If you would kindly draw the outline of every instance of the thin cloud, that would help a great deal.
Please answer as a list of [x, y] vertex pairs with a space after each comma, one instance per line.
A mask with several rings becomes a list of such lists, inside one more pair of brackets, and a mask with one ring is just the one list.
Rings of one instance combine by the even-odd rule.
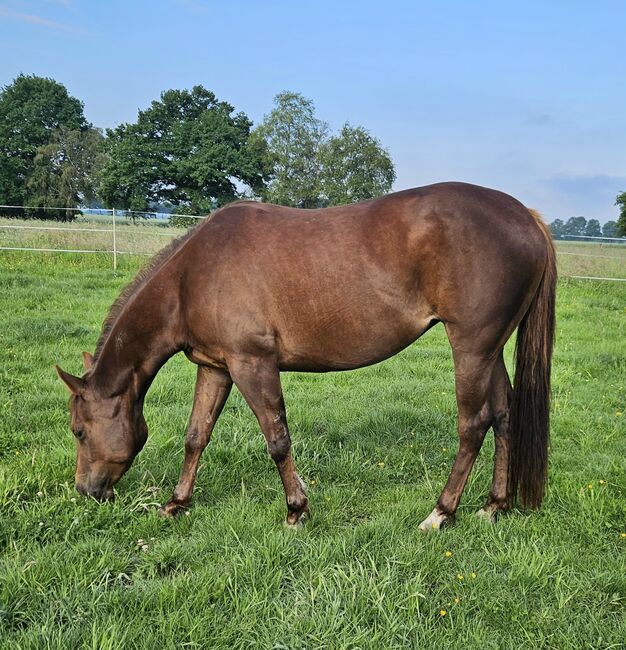
[[88, 34], [87, 30], [82, 28], [57, 22], [37, 15], [18, 12], [3, 6], [0, 6], [0, 15], [17, 21], [45, 27], [55, 31], [69, 33]]
[[561, 192], [579, 195], [591, 195], [595, 194], [606, 195], [612, 195], [617, 193], [626, 189], [626, 177], [605, 175], [606, 174], [598, 174], [594, 175], [557, 175], [548, 180], [548, 184], [553, 188]]

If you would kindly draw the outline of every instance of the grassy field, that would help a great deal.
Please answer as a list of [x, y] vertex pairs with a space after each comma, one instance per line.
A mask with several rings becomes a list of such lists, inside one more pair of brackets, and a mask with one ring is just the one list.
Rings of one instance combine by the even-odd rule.
[[[255, 421], [240, 395], [234, 390], [203, 458], [194, 503], [187, 516], [163, 521], [155, 511], [175, 486], [182, 460], [184, 427], [191, 403], [195, 368], [180, 355], [167, 363], [149, 393], [145, 411], [151, 434], [146, 447], [120, 485], [116, 502], [103, 504], [79, 497], [73, 490], [74, 443], [68, 428], [67, 393], [52, 370], [55, 361], [71, 372], [80, 372], [80, 350], [92, 350], [108, 306], [142, 261], [126, 256], [115, 274], [109, 257], [1, 252], [0, 257], [0, 648], [9, 648], [404, 648], [625, 648], [626, 630], [626, 283], [561, 280], [558, 289], [558, 336], [555, 354], [551, 470], [547, 499], [539, 513], [515, 511], [491, 526], [473, 516], [489, 490], [493, 441], [489, 435], [469, 483], [455, 525], [437, 534], [419, 535], [416, 525], [429, 513], [447, 477], [456, 447], [452, 361], [442, 327], [437, 327], [403, 353], [377, 366], [348, 373], [283, 376], [296, 462], [308, 486], [313, 517], [300, 532], [285, 531], [282, 487]], [[587, 254], [605, 254], [607, 249], [584, 244]], [[626, 277], [624, 264], [615, 271]]]
[[[46, 248], [98, 251], [111, 251], [113, 235], [111, 231], [112, 223], [109, 217], [83, 215], [71, 223], [34, 220], [24, 220], [0, 216], [0, 246], [11, 247]], [[121, 217], [116, 222], [116, 248], [122, 255], [127, 254], [149, 255], [155, 253], [169, 241], [185, 232], [183, 229], [169, 227], [165, 221], [139, 220], [135, 223]]]
[[613, 278], [626, 278], [626, 244], [597, 244], [585, 242], [556, 241], [559, 265], [559, 271], [562, 276], [570, 276], [574, 275]]

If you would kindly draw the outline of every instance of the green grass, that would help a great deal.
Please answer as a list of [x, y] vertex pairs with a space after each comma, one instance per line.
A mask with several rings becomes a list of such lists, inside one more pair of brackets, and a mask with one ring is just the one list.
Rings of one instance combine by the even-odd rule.
[[559, 271], [562, 276], [570, 276], [574, 275], [610, 278], [626, 278], [626, 244], [600, 244], [585, 242], [557, 241], [556, 245], [558, 255]]
[[[10, 218], [0, 215], [0, 247], [14, 247], [100, 251], [111, 251], [113, 245], [112, 222], [110, 218], [100, 216], [84, 215], [69, 223], [40, 220], [29, 220]], [[151, 220], [140, 220], [135, 224], [124, 218], [118, 218], [116, 222], [116, 250], [123, 254], [138, 254], [149, 255], [155, 253], [172, 239], [184, 233], [184, 229], [169, 227], [167, 222]]]
[[562, 280], [558, 290], [558, 337], [555, 355], [551, 471], [547, 498], [540, 512], [514, 512], [490, 526], [474, 517], [489, 488], [493, 442], [489, 435], [470, 480], [454, 527], [431, 535], [418, 534], [417, 524], [429, 513], [447, 477], [456, 447], [452, 362], [444, 332], [439, 326], [397, 357], [365, 370], [324, 375], [286, 374], [283, 379], [296, 463], [308, 485], [313, 518], [297, 534], [282, 528], [285, 511], [282, 488], [254, 418], [236, 390], [231, 396], [202, 462], [190, 515], [167, 521], [157, 517], [156, 505], [167, 500], [178, 478], [195, 373], [192, 365], [179, 355], [167, 364], [153, 385], [145, 409], [151, 434], [145, 449], [120, 484], [116, 502], [101, 504], [79, 497], [73, 490], [74, 443], [68, 428], [67, 394], [51, 367], [57, 361], [70, 372], [80, 372], [80, 350], [92, 350], [108, 306], [140, 262], [124, 257], [116, 275], [108, 257], [11, 253], [0, 255], [0, 648], [415, 648], [623, 648], [626, 635], [626, 488], [626, 290], [625, 284]]

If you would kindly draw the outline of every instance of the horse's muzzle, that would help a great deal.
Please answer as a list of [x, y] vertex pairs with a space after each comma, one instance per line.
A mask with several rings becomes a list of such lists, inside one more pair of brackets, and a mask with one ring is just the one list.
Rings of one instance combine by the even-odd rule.
[[114, 499], [114, 493], [112, 488], [105, 484], [105, 485], [98, 487], [87, 486], [81, 483], [76, 483], [76, 490], [82, 495], [94, 498], [95, 499], [100, 502]]

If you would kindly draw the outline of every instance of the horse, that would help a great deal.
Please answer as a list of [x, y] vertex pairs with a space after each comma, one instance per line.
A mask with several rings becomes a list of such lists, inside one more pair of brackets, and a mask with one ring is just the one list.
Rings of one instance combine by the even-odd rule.
[[[448, 182], [407, 190], [352, 205], [307, 210], [243, 200], [228, 204], [160, 252], [132, 281], [110, 309], [93, 355], [83, 352], [84, 374], [76, 377], [55, 366], [70, 393], [71, 426], [77, 445], [75, 485], [79, 493], [101, 500], [113, 498], [113, 489], [144, 445], [149, 432], [143, 414], [144, 398], [155, 376], [169, 358], [181, 351], [198, 367], [195, 394], [186, 436], [183, 469], [171, 498], [159, 511], [169, 517], [186, 508], [191, 500], [199, 461], [234, 383], [255, 414], [284, 487], [287, 509], [286, 525], [297, 526], [309, 511], [305, 488], [294, 463], [280, 378], [281, 371], [320, 372], [351, 370], [379, 362], [403, 350], [436, 324], [443, 323], [452, 350], [458, 418], [459, 448], [447, 482], [432, 511], [418, 527], [422, 530], [438, 529], [453, 520], [467, 480], [489, 427], [494, 428], [495, 446], [493, 477], [488, 497], [479, 514], [492, 519], [516, 504], [537, 509], [544, 498], [547, 474], [551, 359], [555, 324], [556, 255], [549, 230], [538, 214], [504, 192], [464, 183]], [[504, 345], [517, 327], [515, 376], [512, 386], [503, 359]]]

